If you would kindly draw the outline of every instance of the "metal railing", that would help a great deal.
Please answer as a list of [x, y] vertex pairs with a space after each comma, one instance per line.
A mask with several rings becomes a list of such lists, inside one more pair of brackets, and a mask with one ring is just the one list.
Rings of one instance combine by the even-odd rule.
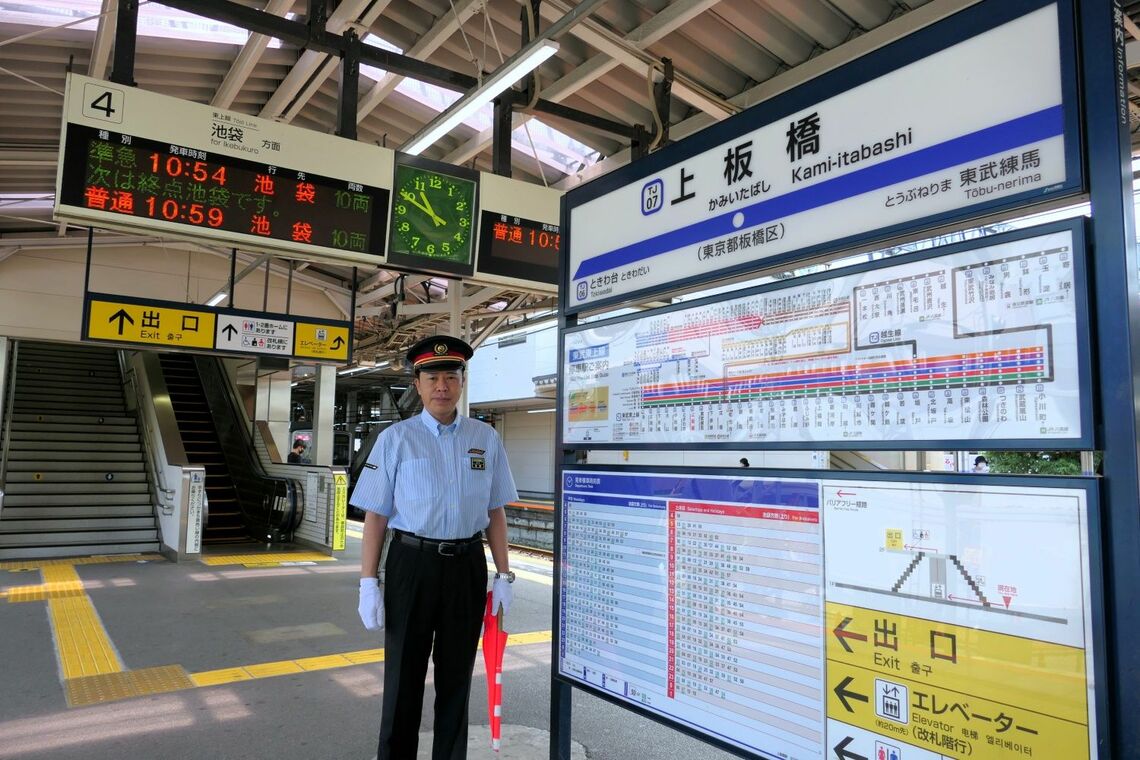
[[7, 466], [10, 447], [17, 366], [19, 342], [13, 340], [9, 355], [9, 360], [7, 364], [7, 375], [4, 385], [5, 394], [4, 399], [5, 410], [3, 422], [2, 445], [0, 452], [0, 496], [2, 496], [6, 481]]
[[155, 450], [156, 431], [146, 410], [152, 407], [151, 393], [145, 393], [126, 351], [117, 351], [117, 357], [126, 392], [133, 396], [135, 420], [142, 428], [140, 437], [145, 455], [146, 465], [150, 472], [149, 483], [158, 506], [164, 515], [170, 515], [174, 513], [177, 490], [169, 487], [166, 479], [164, 462], [160, 461]]

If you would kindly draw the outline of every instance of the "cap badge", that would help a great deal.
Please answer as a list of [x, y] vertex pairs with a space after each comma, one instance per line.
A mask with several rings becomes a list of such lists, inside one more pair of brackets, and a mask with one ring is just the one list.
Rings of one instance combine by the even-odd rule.
[[440, 355], [445, 355], [449, 352], [446, 344], [441, 342], [434, 345], [434, 352], [437, 356]]

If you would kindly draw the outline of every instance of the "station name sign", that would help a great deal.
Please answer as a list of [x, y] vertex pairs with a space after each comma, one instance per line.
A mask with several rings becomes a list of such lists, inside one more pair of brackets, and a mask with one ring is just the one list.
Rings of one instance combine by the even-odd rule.
[[974, 216], [993, 209], [1074, 192], [1081, 186], [1070, 11], [1065, 3], [1017, 2], [993, 8], [974, 25], [964, 12], [869, 55], [829, 75], [743, 113], [643, 162], [572, 191], [566, 197], [570, 232], [564, 308], [569, 312], [742, 273], [785, 260], [844, 248]]

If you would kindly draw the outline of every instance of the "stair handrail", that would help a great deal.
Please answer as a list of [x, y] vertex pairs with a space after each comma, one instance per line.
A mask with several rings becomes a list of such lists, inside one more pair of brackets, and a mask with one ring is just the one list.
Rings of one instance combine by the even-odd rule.
[[155, 478], [151, 483], [160, 502], [159, 507], [164, 515], [174, 514], [175, 506], [175, 498], [177, 490], [169, 487], [166, 479], [164, 466], [158, 460], [153, 444], [155, 431], [151, 424], [150, 417], [143, 411], [153, 400], [144, 397], [142, 386], [138, 381], [136, 371], [126, 355], [127, 351], [118, 351], [116, 354], [125, 386], [129, 384], [135, 403], [135, 419], [143, 428], [141, 438], [148, 466]]
[[0, 496], [5, 486], [13, 415], [19, 341], [12, 341], [12, 345], [9, 351], [10, 355], [7, 364], [7, 371], [5, 401], [5, 407], [2, 451], [0, 451]]

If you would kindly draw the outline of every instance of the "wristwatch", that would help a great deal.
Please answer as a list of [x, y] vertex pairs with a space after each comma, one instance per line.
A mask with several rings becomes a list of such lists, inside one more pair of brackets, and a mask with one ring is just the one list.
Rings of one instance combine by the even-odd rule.
[[496, 572], [494, 576], [494, 580], [505, 579], [510, 583], [514, 583], [516, 577], [514, 571], [508, 571], [504, 573], [500, 572]]

